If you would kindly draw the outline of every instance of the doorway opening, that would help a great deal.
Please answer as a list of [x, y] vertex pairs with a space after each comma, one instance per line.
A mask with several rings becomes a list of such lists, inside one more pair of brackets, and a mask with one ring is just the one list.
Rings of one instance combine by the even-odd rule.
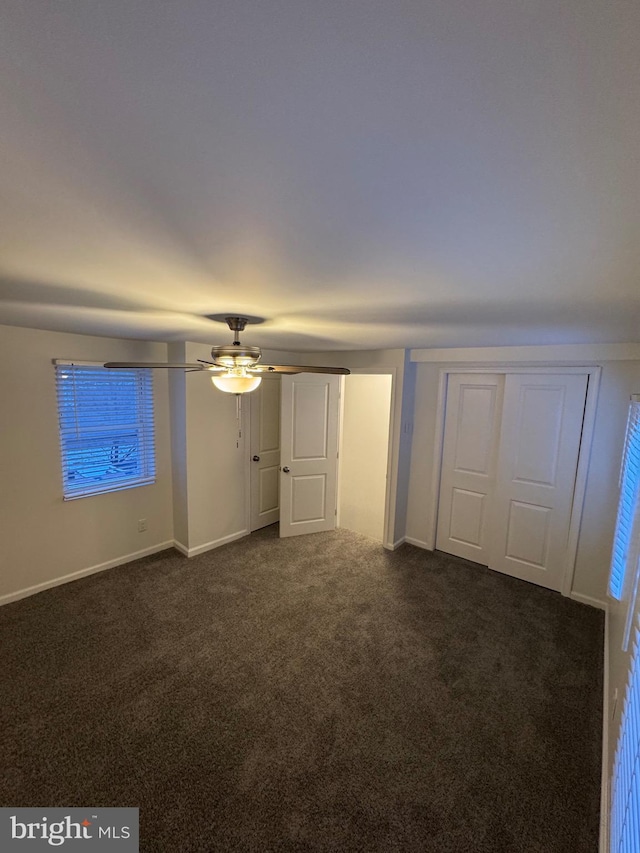
[[[393, 372], [377, 373], [363, 371], [348, 375], [342, 379], [340, 402], [340, 425], [338, 429], [338, 481], [335, 525], [359, 533], [382, 542], [387, 542], [389, 465], [390, 451]], [[251, 394], [250, 423], [250, 463], [248, 486], [250, 497], [250, 518], [249, 529], [253, 531], [281, 520], [281, 467], [288, 463], [282, 461], [281, 433], [283, 400], [280, 377], [265, 378], [261, 387]]]
[[338, 498], [338, 526], [368, 536], [381, 542], [385, 540], [392, 387], [393, 376], [389, 374], [353, 373], [345, 377], [342, 404], [342, 424], [340, 444]]

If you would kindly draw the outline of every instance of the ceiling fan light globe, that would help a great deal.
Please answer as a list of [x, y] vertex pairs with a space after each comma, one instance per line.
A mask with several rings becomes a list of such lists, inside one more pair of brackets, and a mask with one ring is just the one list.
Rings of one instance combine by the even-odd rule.
[[247, 393], [255, 390], [260, 384], [262, 380], [260, 376], [246, 376], [230, 374], [225, 374], [218, 376], [212, 376], [211, 380], [215, 387], [224, 392], [229, 393], [238, 394]]

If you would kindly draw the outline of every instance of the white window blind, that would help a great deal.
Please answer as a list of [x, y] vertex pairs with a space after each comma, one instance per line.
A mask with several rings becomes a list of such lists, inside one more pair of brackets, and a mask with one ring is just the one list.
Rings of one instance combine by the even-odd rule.
[[632, 655], [622, 714], [611, 783], [610, 853], [638, 853], [640, 849], [640, 676], [638, 664], [638, 652], [639, 632], [636, 626]]
[[152, 378], [148, 369], [108, 370], [101, 365], [79, 364], [55, 361], [59, 416], [64, 498], [71, 499], [155, 483], [155, 446]]
[[[631, 587], [627, 582], [628, 568], [636, 565], [638, 558], [638, 542], [640, 535], [640, 395], [636, 395], [631, 399], [620, 479], [620, 497], [614, 539], [609, 584], [609, 594], [620, 601], [625, 593], [625, 587]], [[636, 577], [630, 590], [632, 599], [636, 588]], [[634, 602], [630, 601], [632, 607]]]

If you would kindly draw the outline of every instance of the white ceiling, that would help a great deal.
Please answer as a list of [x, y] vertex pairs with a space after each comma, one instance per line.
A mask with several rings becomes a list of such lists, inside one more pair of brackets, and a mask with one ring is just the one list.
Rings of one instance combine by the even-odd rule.
[[229, 330], [198, 315], [226, 312], [255, 314], [268, 320], [243, 336], [247, 343], [293, 350], [640, 341], [640, 2], [632, 0], [127, 0], [5, 0], [0, 13], [0, 323], [104, 335], [161, 340], [229, 341]]

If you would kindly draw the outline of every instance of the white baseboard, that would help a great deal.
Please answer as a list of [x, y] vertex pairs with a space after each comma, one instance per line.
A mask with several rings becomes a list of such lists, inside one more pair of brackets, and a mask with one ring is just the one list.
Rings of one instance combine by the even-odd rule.
[[571, 592], [569, 596], [571, 599], [605, 611], [606, 612], [608, 608], [607, 602], [593, 597], [574, 592]]
[[432, 551], [433, 547], [425, 541], [417, 539], [412, 537], [406, 536], [404, 541], [419, 548], [426, 550]]
[[173, 540], [173, 545], [177, 550], [185, 556], [189, 557], [189, 550], [187, 547], [177, 540]]
[[608, 610], [605, 610], [605, 619], [604, 659], [603, 674], [603, 718], [602, 751], [601, 793], [600, 812], [600, 826], [599, 853], [609, 853], [609, 775], [608, 771], [609, 757], [609, 731], [611, 712], [609, 704], [609, 696], [610, 692], [609, 685], [610, 674], [609, 665], [609, 634], [610, 622]]
[[383, 546], [386, 550], [395, 551], [399, 547], [406, 541], [405, 537], [402, 537], [394, 542], [383, 542]]
[[50, 588], [70, 582], [77, 579], [125, 564], [143, 557], [165, 550], [174, 546], [174, 540], [169, 540], [109, 561], [99, 564], [25, 588], [18, 591], [0, 596], [0, 606], [28, 597]]
[[247, 528], [219, 539], [208, 542], [194, 548], [187, 549], [182, 545], [178, 543], [174, 543], [179, 550], [188, 557], [192, 557], [214, 549], [248, 535], [250, 531]]

